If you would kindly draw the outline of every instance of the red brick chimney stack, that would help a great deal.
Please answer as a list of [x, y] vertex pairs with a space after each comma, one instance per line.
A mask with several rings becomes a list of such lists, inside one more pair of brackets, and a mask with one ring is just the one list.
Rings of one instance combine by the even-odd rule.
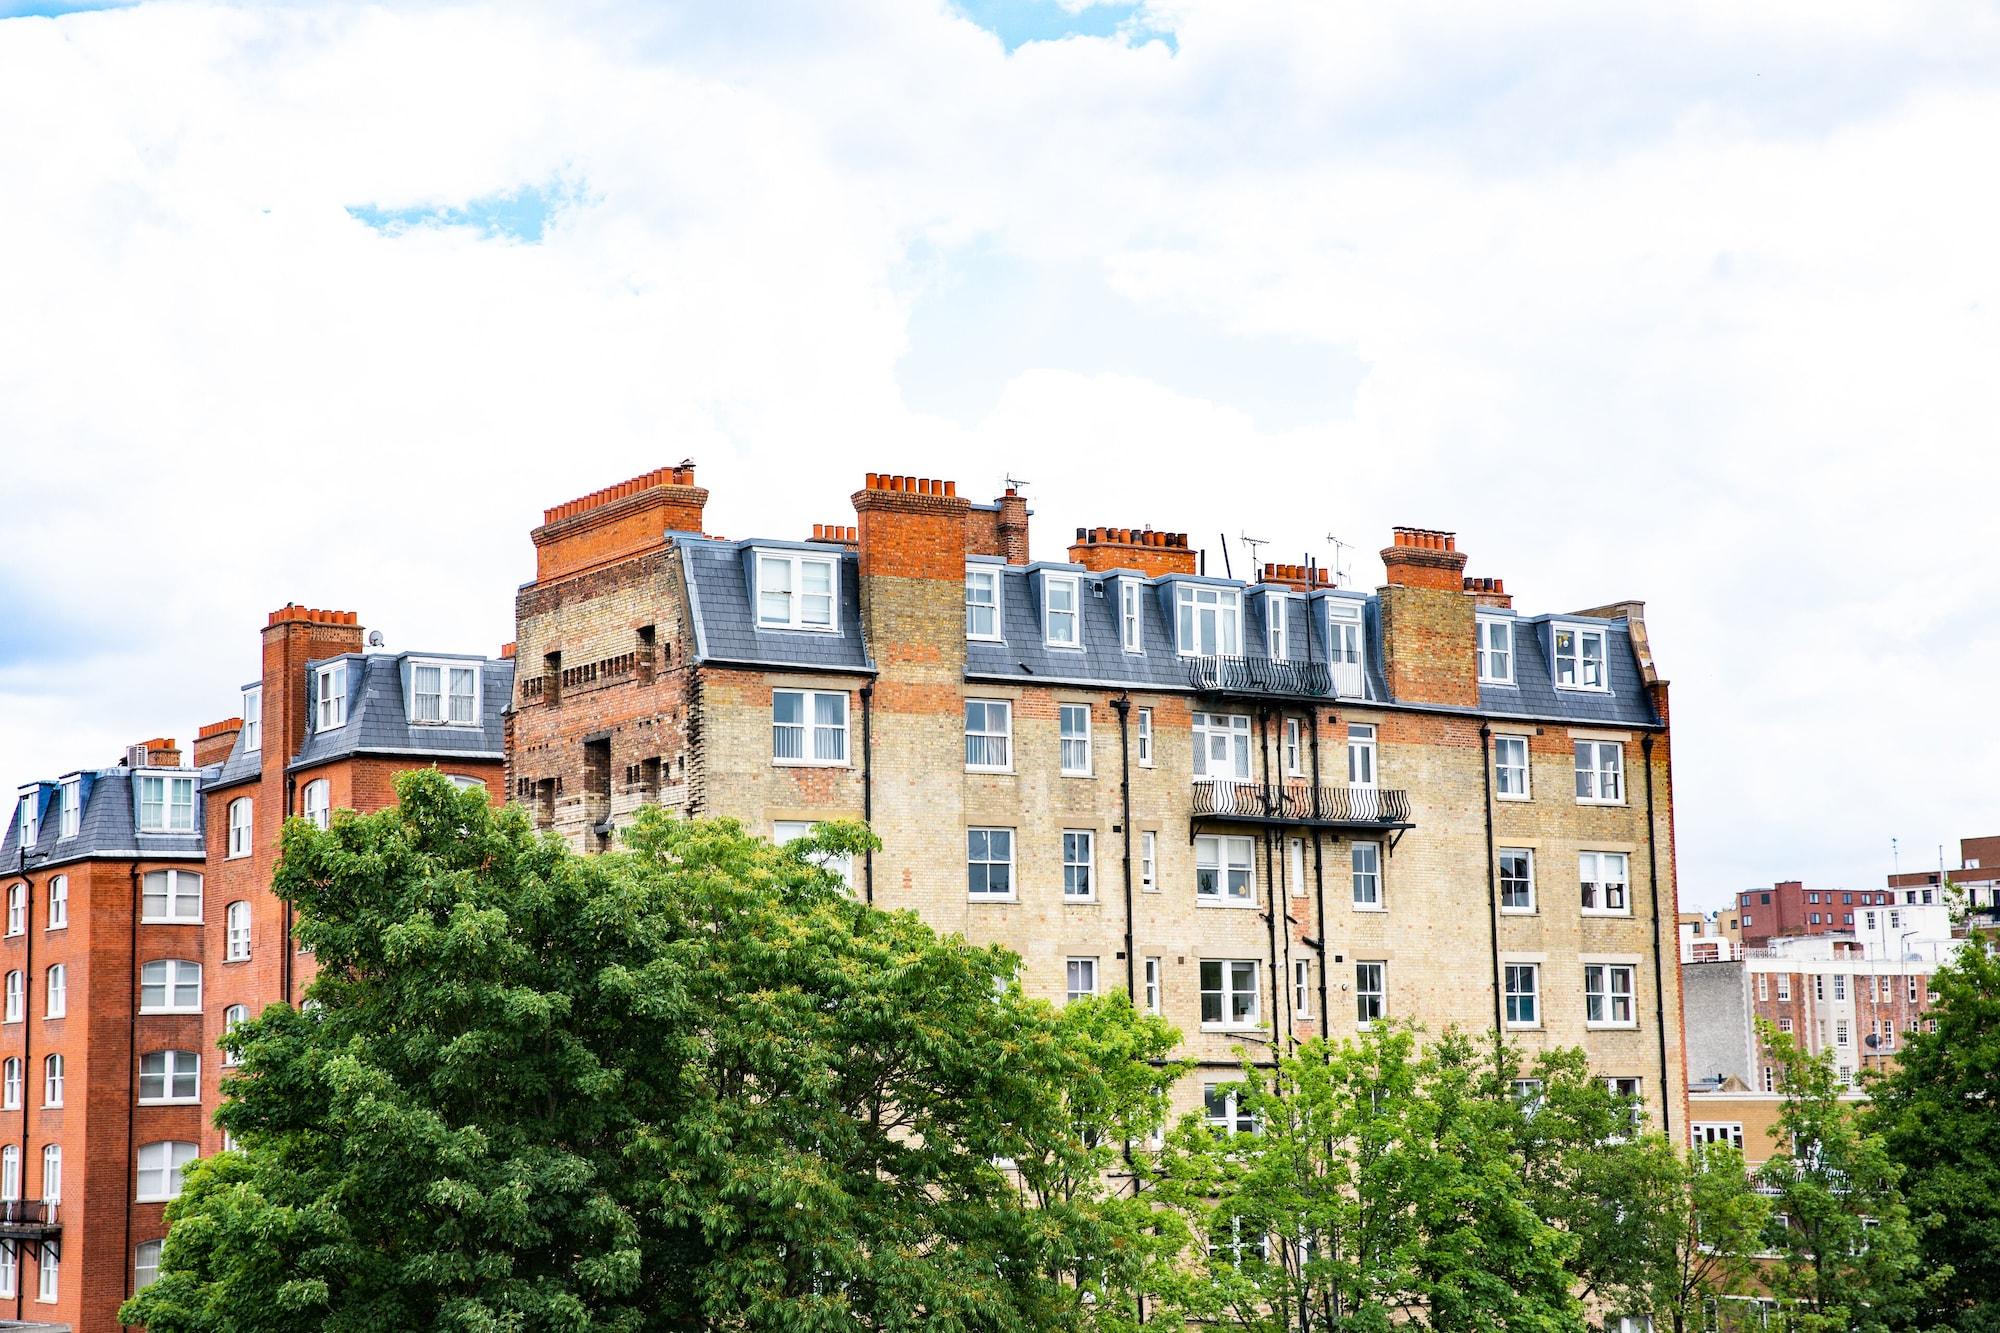
[[1393, 529], [1392, 545], [1380, 552], [1388, 578], [1379, 595], [1384, 664], [1394, 696], [1411, 701], [1470, 707], [1478, 704], [1474, 604], [1467, 593], [1463, 571], [1468, 557], [1457, 549], [1455, 533], [1402, 526]]
[[272, 772], [270, 755], [282, 755], [286, 761], [297, 753], [305, 734], [310, 702], [306, 662], [363, 651], [363, 633], [355, 612], [309, 608], [289, 604], [270, 613], [262, 635], [262, 681], [266, 772]]
[[1309, 566], [1297, 564], [1281, 564], [1266, 562], [1263, 566], [1260, 582], [1266, 584], [1279, 584], [1302, 592], [1331, 587], [1331, 575], [1324, 566]]
[[232, 717], [203, 726], [198, 731], [194, 746], [194, 764], [198, 769], [223, 762], [232, 750], [243, 723], [241, 717]]
[[127, 754], [136, 758], [135, 752], [143, 751], [145, 756], [145, 767], [176, 768], [180, 766], [181, 752], [176, 740], [171, 738], [157, 737], [132, 745]]
[[537, 548], [537, 582], [542, 582], [605, 565], [655, 546], [671, 531], [701, 532], [708, 491], [695, 484], [695, 466], [686, 463], [672, 467], [663, 467], [545, 510], [544, 523], [530, 534]]
[[1511, 595], [1505, 592], [1503, 579], [1493, 577], [1466, 577], [1463, 581], [1464, 592], [1473, 595], [1476, 605], [1510, 610], [1513, 604]]
[[958, 495], [955, 481], [868, 472], [863, 489], [851, 496], [857, 515], [856, 533], [863, 579], [882, 576], [948, 580], [962, 586], [967, 548], [967, 517], [971, 503]]
[[1095, 572], [1119, 569], [1136, 569], [1153, 578], [1168, 574], [1193, 574], [1197, 572], [1197, 553], [1189, 546], [1186, 534], [1160, 532], [1149, 528], [1099, 528], [1077, 528], [1076, 541], [1069, 548], [1070, 561]]

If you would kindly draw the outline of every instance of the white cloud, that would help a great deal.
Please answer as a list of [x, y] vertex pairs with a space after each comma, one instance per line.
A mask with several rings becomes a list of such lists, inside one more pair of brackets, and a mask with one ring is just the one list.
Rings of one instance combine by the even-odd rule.
[[[1978, 168], [2000, 103], [1996, 18], [1984, 5], [1343, 6], [1191, 0], [1145, 7], [1178, 43], [1077, 39], [1004, 48], [942, 0], [745, 4], [233, 8], [189, 3], [0, 23], [0, 122], [33, 130], [0, 137], [0, 437], [9, 539], [0, 552], [0, 732], [16, 779], [116, 757], [122, 743], [229, 712], [264, 612], [290, 599], [357, 609], [399, 646], [488, 647], [509, 636], [511, 588], [531, 569], [526, 533], [543, 506], [683, 455], [700, 460], [717, 531], [789, 533], [841, 517], [863, 470], [954, 474], [973, 492], [1029, 476], [1045, 555], [1077, 524], [1142, 522], [1323, 552], [1329, 530], [1360, 547], [1362, 582], [1392, 521], [1458, 527], [1478, 572], [1503, 574], [1526, 608], [1555, 610], [1644, 595], [1674, 695], [1682, 893], [1695, 901], [1782, 876], [1871, 883], [1895, 835], [1909, 848], [1989, 830], [1976, 708], [1996, 635], [1984, 497], [1992, 492], [1998, 186]], [[346, 210], [444, 208], [553, 181], [576, 195], [533, 246], [455, 226], [382, 236]], [[1305, 382], [1286, 400], [1244, 366], [1282, 346]], [[995, 323], [941, 350], [931, 331], [954, 317]]]

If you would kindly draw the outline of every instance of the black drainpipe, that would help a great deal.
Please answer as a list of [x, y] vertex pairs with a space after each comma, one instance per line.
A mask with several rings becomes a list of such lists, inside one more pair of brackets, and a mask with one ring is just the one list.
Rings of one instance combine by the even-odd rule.
[[1497, 895], [1497, 862], [1494, 827], [1491, 754], [1490, 749], [1492, 734], [1491, 725], [1483, 722], [1480, 729], [1483, 799], [1488, 870], [1489, 928], [1492, 956], [1496, 1040], [1504, 1039], [1506, 1028], [1504, 1016], [1504, 991], [1497, 934], [1497, 923], [1499, 911]]
[[1129, 716], [1132, 704], [1128, 691], [1110, 701], [1120, 721], [1122, 867], [1125, 914], [1125, 951], [1127, 966], [1128, 996], [1136, 1009], [1138, 1005], [1136, 946], [1135, 942], [1132, 852]]
[[[862, 751], [863, 815], [872, 832], [872, 698], [875, 682], [869, 681], [861, 686], [859, 691], [862, 705]], [[864, 855], [864, 873], [865, 901], [872, 905], [874, 900], [873, 851], [872, 846]]]
[[[280, 957], [284, 996], [284, 1001], [288, 1007], [293, 1004], [293, 964], [294, 942], [292, 937], [293, 913], [291, 901], [287, 897], [283, 902], [283, 921], [284, 929]], [[281, 829], [284, 820], [292, 817], [295, 812], [296, 790], [296, 777], [288, 773], [285, 779], [285, 795], [284, 808], [281, 813]]]
[[1664, 1019], [1664, 999], [1661, 930], [1656, 843], [1657, 839], [1654, 805], [1654, 784], [1652, 760], [1655, 736], [1647, 732], [1641, 740], [1645, 769], [1649, 886], [1651, 898], [1656, 1012], [1661, 1074], [1661, 1132], [1671, 1140], [1672, 1135], [1667, 1037]]
[[[136, 1070], [139, 1057], [137, 1038], [137, 1020], [141, 996], [141, 983], [139, 957], [139, 925], [142, 909], [142, 888], [140, 868], [135, 861], [130, 869], [132, 890], [130, 940], [131, 993], [128, 1005], [128, 1040], [127, 1077], [127, 1132], [124, 1193], [124, 1289], [127, 1299], [133, 1294], [134, 1256], [132, 1238], [134, 1197], [136, 1190]], [[17, 1281], [20, 1270], [17, 1263]]]
[[[1264, 831], [1266, 884], [1266, 917], [1269, 934], [1269, 961], [1272, 999], [1271, 1020], [1274, 1060], [1279, 1050], [1280, 1017], [1283, 1013], [1279, 976], [1278, 917], [1281, 910], [1282, 890], [1277, 881], [1277, 868], [1272, 852], [1272, 834], [1268, 828]], [[1260, 800], [1268, 800], [1272, 794], [1269, 724], [1270, 708], [1261, 705], [1258, 712], [1258, 734], [1262, 775]], [[1255, 870], [1255, 855], [1253, 850], [1253, 882]], [[1226, 864], [1223, 873], [1226, 880]]]
[[[22, 1068], [19, 1190], [25, 1216], [30, 1139], [32, 1040], [34, 1021], [32, 1016], [33, 964], [33, 887], [25, 879], [25, 847], [21, 856], [24, 909], [25, 953], [22, 987]], [[17, 1312], [25, 1287], [25, 1268], [16, 1257]], [[38, 1273], [43, 1259], [41, 1244], [34, 1249]]]
[[[1323, 865], [1324, 831], [1316, 826], [1313, 831], [1315, 903], [1320, 971], [1318, 990], [1320, 1005], [1319, 1031], [1323, 1038], [1330, 1038], [1331, 1018], [1329, 1003], [1329, 956], [1328, 943], [1329, 923], [1326, 910]], [[1321, 769], [1319, 739], [1321, 720], [1318, 703], [1314, 702], [1307, 709], [1313, 791], [1313, 813], [1316, 819], [1321, 817]], [[1316, 580], [1316, 566], [1309, 558], [1306, 562], [1309, 582], [1308, 594], [1304, 601], [1306, 613], [1306, 644], [1308, 668], [1313, 664], [1313, 634], [1315, 622], [1311, 592]], [[1331, 667], [1329, 663], [1329, 686], [1331, 690]]]

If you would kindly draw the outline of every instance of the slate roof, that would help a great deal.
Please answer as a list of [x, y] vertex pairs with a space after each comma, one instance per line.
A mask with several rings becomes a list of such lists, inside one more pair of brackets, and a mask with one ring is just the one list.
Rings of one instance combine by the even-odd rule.
[[[231, 750], [217, 770], [215, 779], [205, 785], [211, 788], [226, 787], [253, 780], [261, 776], [262, 750], [245, 750], [243, 742], [244, 738], [240, 730]], [[261, 685], [261, 680], [242, 687], [246, 692]]]
[[[1200, 576], [1170, 575], [1149, 579], [1133, 571], [1090, 572], [1077, 565], [1045, 562], [1019, 567], [989, 556], [970, 560], [1000, 572], [1002, 640], [967, 640], [967, 679], [1190, 691], [1187, 661], [1175, 651], [1175, 591], [1181, 583], [1243, 589], [1243, 654], [1253, 660], [1268, 655], [1266, 598], [1285, 597], [1292, 640], [1289, 661], [1328, 661], [1328, 606], [1361, 608], [1364, 654], [1361, 687], [1367, 702], [1395, 708], [1383, 668], [1379, 597], [1349, 590], [1295, 590]], [[858, 605], [858, 557], [851, 551], [825, 544], [776, 541], [727, 541], [676, 534], [684, 555], [698, 661], [784, 668], [873, 672], [873, 656], [863, 634]], [[1643, 685], [1626, 620], [1581, 616], [1523, 616], [1482, 610], [1481, 615], [1500, 614], [1515, 621], [1515, 684], [1480, 686], [1477, 709], [1413, 703], [1407, 706], [1511, 718], [1640, 727], [1660, 725]], [[801, 550], [840, 558], [840, 626], [837, 634], [759, 629], [753, 615], [754, 549]], [[1605, 628], [1609, 690], [1556, 689], [1550, 667], [1553, 626], [1557, 621]], [[1080, 579], [1081, 648], [1049, 648], [1042, 629], [1044, 579], [1049, 573], [1074, 574]], [[1143, 589], [1143, 653], [1125, 653], [1120, 636], [1117, 582], [1137, 577]]]
[[[696, 642], [697, 662], [872, 673], [875, 669], [861, 629], [858, 558], [852, 550], [826, 544], [779, 541], [728, 541], [678, 534], [674, 537], [682, 552]], [[759, 628], [752, 610], [753, 563], [755, 550], [798, 551], [839, 558], [837, 631], [831, 632]]]
[[[496, 759], [504, 757], [503, 713], [510, 702], [515, 664], [512, 659], [483, 658], [476, 655], [411, 652], [403, 654], [349, 654], [308, 663], [308, 672], [339, 663], [348, 673], [348, 711], [344, 725], [324, 731], [315, 730], [316, 717], [309, 714], [308, 733], [288, 768], [294, 770], [361, 753]], [[480, 669], [480, 725], [473, 727], [414, 724], [408, 719], [406, 684], [412, 664], [419, 661], [477, 665]]]
[[[187, 769], [140, 770], [175, 777], [190, 777], [196, 780], [194, 833], [138, 833], [134, 770], [117, 767], [64, 775], [79, 780], [83, 805], [77, 833], [67, 838], [60, 837], [60, 781], [41, 782], [21, 800], [34, 799], [42, 803], [36, 844], [27, 851], [26, 866], [36, 868], [95, 858], [140, 859], [201, 858], [204, 844], [203, 773]], [[4, 840], [0, 840], [0, 874], [18, 869], [22, 864], [20, 852], [20, 800], [11, 809]]]

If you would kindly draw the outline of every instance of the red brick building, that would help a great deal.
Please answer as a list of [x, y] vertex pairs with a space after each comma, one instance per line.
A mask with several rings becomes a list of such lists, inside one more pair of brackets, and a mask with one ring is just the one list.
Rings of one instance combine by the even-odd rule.
[[1855, 932], [1858, 909], [1889, 904], [1893, 896], [1884, 890], [1807, 889], [1801, 881], [1782, 881], [1768, 889], [1739, 893], [1737, 901], [1741, 943], [1745, 947], [1763, 947], [1773, 939]]
[[275, 1002], [302, 999], [312, 963], [291, 945], [289, 911], [269, 890], [283, 822], [293, 814], [325, 822], [336, 809], [374, 810], [391, 802], [396, 772], [429, 765], [501, 797], [504, 704], [512, 693], [513, 662], [459, 654], [366, 653], [357, 615], [289, 606], [272, 613], [262, 633], [259, 676], [243, 688], [240, 715], [200, 728], [189, 767], [173, 740], [133, 745], [121, 765], [79, 771], [23, 788], [0, 851], [8, 907], [0, 957], [0, 1312], [92, 1330], [115, 1328], [117, 1305], [156, 1270], [166, 1202], [178, 1192], [187, 1162], [225, 1146], [212, 1120], [226, 1066], [219, 1043], [226, 1026]]

